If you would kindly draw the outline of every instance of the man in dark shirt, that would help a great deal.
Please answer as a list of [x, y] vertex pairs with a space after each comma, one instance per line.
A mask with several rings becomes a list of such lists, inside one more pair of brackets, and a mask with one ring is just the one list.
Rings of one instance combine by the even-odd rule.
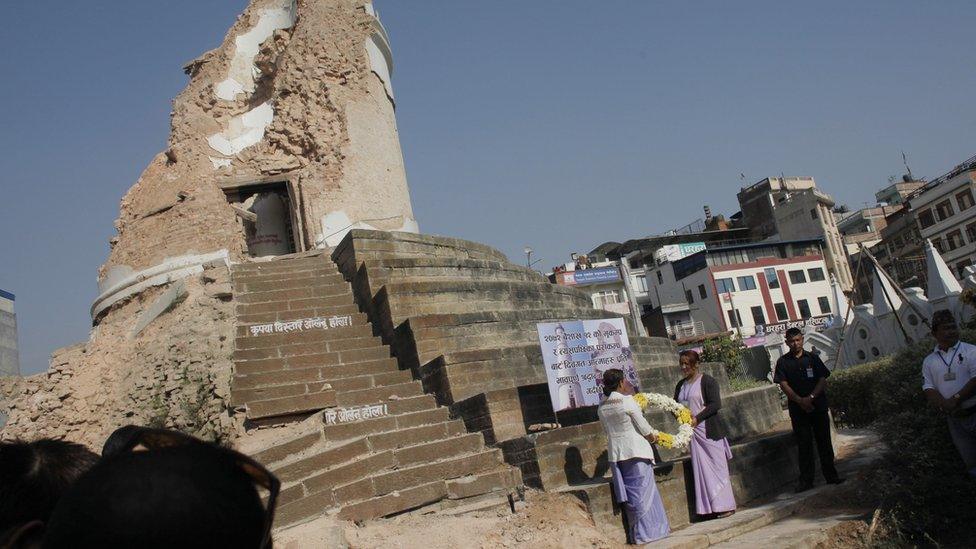
[[839, 477], [834, 464], [834, 456], [830, 435], [830, 422], [825, 392], [826, 379], [831, 374], [819, 357], [803, 350], [803, 334], [798, 328], [790, 328], [786, 333], [786, 342], [790, 352], [777, 360], [773, 382], [778, 383], [788, 399], [788, 409], [797, 445], [800, 477], [797, 493], [813, 488], [814, 475], [813, 454], [813, 442], [815, 438], [822, 472], [827, 483], [838, 484], [845, 480]]

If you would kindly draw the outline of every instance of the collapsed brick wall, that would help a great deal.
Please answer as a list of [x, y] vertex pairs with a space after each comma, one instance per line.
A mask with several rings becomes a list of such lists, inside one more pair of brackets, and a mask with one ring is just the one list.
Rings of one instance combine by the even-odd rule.
[[91, 341], [55, 351], [48, 372], [16, 380], [7, 380], [2, 388], [10, 418], [0, 434], [1, 439], [32, 439], [49, 437], [80, 442], [97, 449], [114, 429], [127, 423], [175, 428], [210, 440], [231, 441], [239, 432], [238, 421], [229, 408], [234, 326], [233, 304], [229, 299], [229, 274], [226, 267], [210, 268], [198, 277], [185, 280], [186, 295], [133, 338], [128, 335], [138, 317], [166, 288], [155, 288], [115, 307], [100, 325]]

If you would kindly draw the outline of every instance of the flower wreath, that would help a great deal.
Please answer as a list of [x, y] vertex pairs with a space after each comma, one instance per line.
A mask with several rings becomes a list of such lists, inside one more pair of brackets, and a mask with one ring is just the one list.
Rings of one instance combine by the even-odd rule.
[[666, 395], [655, 393], [636, 393], [633, 397], [643, 412], [649, 407], [662, 409], [673, 414], [679, 423], [678, 433], [674, 435], [662, 432], [657, 432], [658, 444], [666, 448], [684, 449], [689, 445], [693, 434], [692, 419], [691, 411], [686, 407]]

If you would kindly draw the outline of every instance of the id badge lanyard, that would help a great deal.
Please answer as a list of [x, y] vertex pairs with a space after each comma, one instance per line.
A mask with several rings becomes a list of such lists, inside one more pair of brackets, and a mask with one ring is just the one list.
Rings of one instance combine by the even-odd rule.
[[[951, 381], [955, 380], [955, 374], [951, 370], [952, 365], [959, 351], [960, 345], [957, 344], [956, 348], [951, 358], [947, 362], [941, 353], [937, 353], [940, 359], [945, 364], [947, 368], [947, 372], [944, 376], [944, 381]], [[962, 361], [963, 357], [959, 356], [960, 364]]]

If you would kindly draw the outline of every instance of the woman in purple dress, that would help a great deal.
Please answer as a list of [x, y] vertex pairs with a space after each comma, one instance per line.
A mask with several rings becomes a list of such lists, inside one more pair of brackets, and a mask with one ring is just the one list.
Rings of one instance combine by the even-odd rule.
[[684, 378], [676, 385], [674, 398], [691, 410], [694, 432], [690, 446], [691, 457], [694, 479], [697, 515], [710, 518], [724, 518], [734, 513], [736, 505], [729, 474], [728, 460], [732, 457], [728, 442], [718, 426], [716, 415], [721, 406], [718, 382], [713, 378], [699, 371], [700, 356], [695, 350], [687, 350], [680, 353], [680, 366]]
[[630, 544], [644, 544], [666, 537], [669, 533], [669, 524], [660, 494], [656, 487], [653, 468], [654, 456], [651, 443], [656, 441], [657, 433], [647, 422], [637, 402], [632, 397], [635, 389], [620, 369], [610, 369], [603, 373], [604, 394], [608, 397], [599, 405], [598, 416], [606, 432], [608, 441], [608, 459], [613, 477], [613, 489], [616, 499], [625, 509], [628, 524], [627, 539]]

